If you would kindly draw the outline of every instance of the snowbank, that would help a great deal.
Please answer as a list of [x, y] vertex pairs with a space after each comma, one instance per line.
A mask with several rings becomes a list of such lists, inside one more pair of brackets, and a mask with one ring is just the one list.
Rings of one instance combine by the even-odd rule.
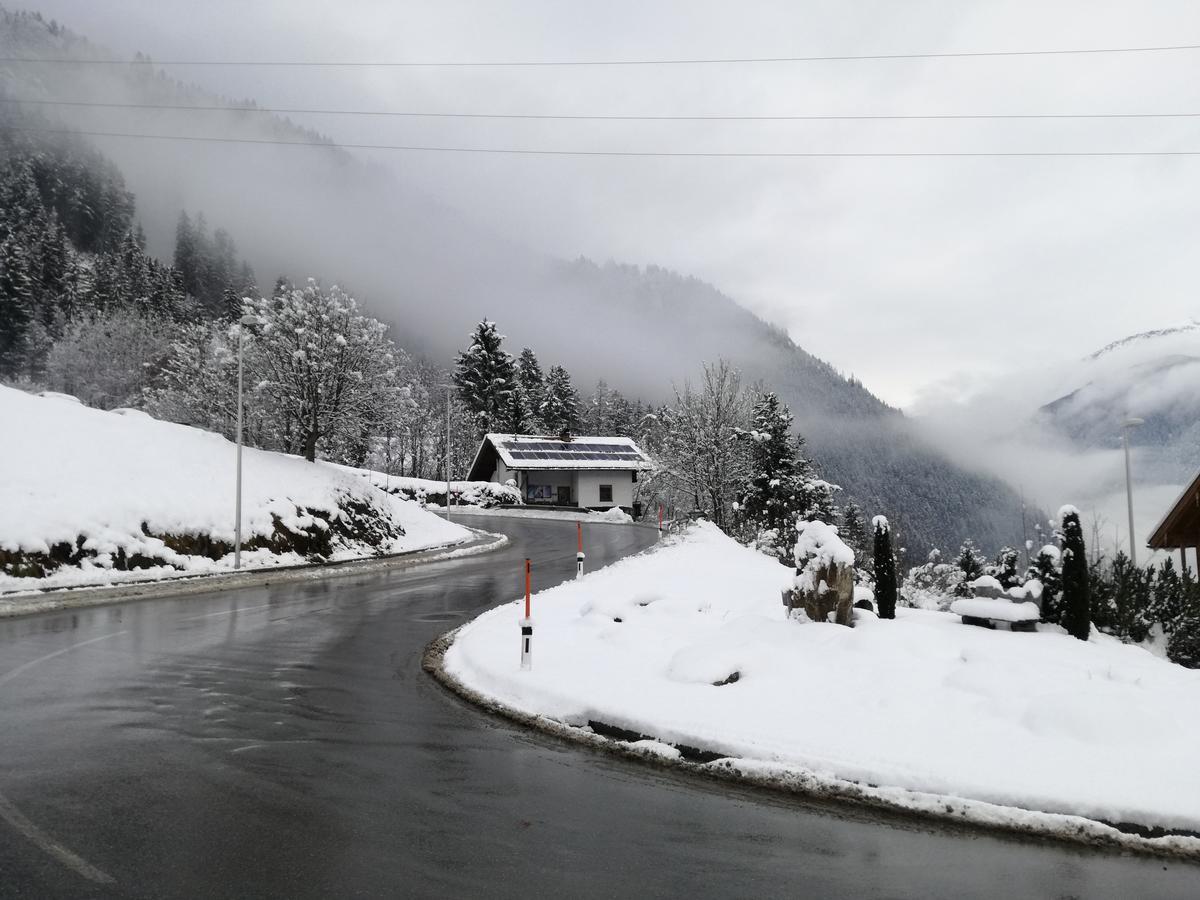
[[[40, 397], [0, 387], [0, 420], [7, 426], [0, 447], [0, 592], [50, 588], [231, 568], [234, 536], [235, 446], [220, 435], [153, 419], [149, 415], [99, 411], [52, 396]], [[243, 567], [300, 563], [315, 559], [343, 559], [419, 549], [468, 540], [472, 533], [420, 508], [418, 504], [391, 497], [333, 466], [246, 448], [243, 457], [243, 519]]]
[[1049, 627], [1027, 634], [966, 627], [955, 614], [900, 608], [891, 622], [860, 613], [854, 629], [785, 619], [778, 593], [791, 574], [776, 562], [737, 545], [710, 525], [701, 524], [645, 553], [533, 597], [533, 670], [519, 671], [518, 602], [487, 612], [460, 630], [443, 660], [448, 673], [469, 688], [520, 712], [582, 727], [593, 721], [675, 747], [693, 747], [741, 759], [737, 766], [873, 785], [919, 809], [930, 805], [929, 793], [990, 804], [988, 816], [1016, 823], [1033, 810], [1200, 832], [1200, 770], [1194, 764], [1195, 747], [1200, 746], [1200, 675], [1101, 635], [1083, 643]]

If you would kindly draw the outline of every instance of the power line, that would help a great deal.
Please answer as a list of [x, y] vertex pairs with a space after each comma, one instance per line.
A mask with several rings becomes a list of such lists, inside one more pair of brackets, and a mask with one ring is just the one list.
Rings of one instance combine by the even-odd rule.
[[358, 143], [326, 143], [314, 141], [289, 141], [270, 139], [237, 138], [55, 129], [23, 128], [0, 126], [0, 130], [16, 132], [192, 142], [311, 147], [330, 150], [347, 149], [442, 153], [519, 155], [527, 156], [622, 157], [701, 158], [925, 158], [978, 157], [982, 158], [1053, 157], [1183, 157], [1200, 156], [1200, 150], [1158, 151], [1019, 151], [807, 152], [774, 151], [762, 152], [683, 151], [580, 150], [529, 148], [459, 147], [453, 146], [368, 144]]
[[854, 121], [925, 120], [1024, 120], [1194, 118], [1200, 117], [1200, 112], [1121, 113], [919, 114], [815, 114], [793, 115], [661, 115], [480, 113], [295, 108], [291, 107], [251, 107], [220, 105], [195, 105], [25, 99], [0, 97], [0, 103], [30, 104], [49, 106], [126, 109], [247, 112], [286, 115], [330, 115], [376, 117], [427, 118], [510, 120], [603, 121]]
[[1150, 53], [1197, 50], [1200, 44], [1154, 46], [946, 52], [758, 57], [590, 60], [398, 61], [353, 61], [214, 60], [176, 60], [81, 58], [0, 57], [0, 63], [36, 63], [86, 65], [207, 66], [267, 67], [387, 68], [428, 67], [432, 68], [509, 67], [647, 66], [658, 65], [715, 65], [734, 64], [935, 59]]

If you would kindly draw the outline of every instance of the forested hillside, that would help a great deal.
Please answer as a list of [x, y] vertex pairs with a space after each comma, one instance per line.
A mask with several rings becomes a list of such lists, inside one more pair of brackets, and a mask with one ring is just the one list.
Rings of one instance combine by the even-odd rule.
[[[200, 118], [169, 110], [155, 111], [152, 122], [121, 123], [117, 109], [65, 106], [34, 114], [37, 104], [0, 103], [10, 116], [46, 115], [54, 130], [147, 130], [167, 134], [210, 134], [319, 143], [320, 149], [212, 146], [202, 152], [182, 141], [145, 142], [96, 138], [137, 193], [145, 242], [115, 169], [78, 140], [60, 139], [94, 161], [86, 166], [109, 210], [73, 246], [64, 296], [86, 295], [91, 306], [104, 307], [115, 279], [130, 302], [161, 307], [177, 318], [221, 316], [228, 308], [224, 292], [242, 293], [250, 279], [227, 236], [200, 222], [199, 213], [233, 231], [255, 269], [268, 278], [285, 271], [352, 285], [373, 316], [395, 326], [407, 350], [447, 362], [475, 322], [486, 317], [499, 321], [515, 347], [532, 346], [568, 368], [581, 384], [605, 380], [609, 387], [654, 404], [671, 397], [671, 386], [699, 376], [701, 364], [725, 358], [743, 370], [745, 380], [776, 389], [793, 411], [819, 469], [868, 511], [890, 514], [900, 540], [918, 552], [931, 545], [954, 548], [966, 535], [992, 547], [1019, 540], [1019, 499], [1004, 484], [954, 465], [903, 416], [710, 285], [660, 268], [554, 260], [472, 223], [469, 211], [448, 209], [398, 170], [361, 162], [309, 129], [164, 76], [149, 64], [82, 72], [82, 68], [0, 65], [0, 89], [10, 97], [99, 101], [116, 97], [141, 103], [230, 107]], [[6, 336], [8, 373], [35, 372], [47, 359], [48, 338], [63, 320], [44, 287], [8, 291], [16, 325]], [[0, 11], [0, 47], [12, 55], [103, 57], [108, 52], [33, 15]], [[38, 193], [45, 215], [19, 213], [22, 247], [54, 246], [53, 229], [65, 227], [51, 179]], [[23, 168], [63, 150], [33, 150], [33, 135], [4, 130], [8, 156], [25, 158], [7, 166], [18, 195], [32, 197]], [[818, 351], [823, 338], [818, 327], [800, 340]], [[189, 263], [197, 246], [206, 266]], [[59, 137], [37, 134], [53, 148]]]

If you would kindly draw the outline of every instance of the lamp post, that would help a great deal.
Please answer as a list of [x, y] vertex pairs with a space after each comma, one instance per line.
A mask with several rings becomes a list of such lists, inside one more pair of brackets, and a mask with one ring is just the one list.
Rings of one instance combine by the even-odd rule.
[[1122, 439], [1124, 454], [1129, 532], [1130, 558], [1131, 564], [1136, 568], [1136, 544], [1135, 540], [1131, 474], [1131, 468], [1129, 442], [1129, 429], [1145, 424], [1143, 418], [1129, 417], [1122, 422]]
[[241, 569], [242, 523], [242, 458], [243, 436], [243, 376], [244, 366], [243, 362], [244, 334], [246, 328], [261, 324], [261, 320], [256, 315], [246, 314], [239, 319], [238, 340], [238, 366], [236, 428], [236, 479], [235, 514], [235, 540], [234, 569]]
[[450, 509], [452, 500], [451, 489], [451, 413], [452, 395], [455, 385], [451, 383], [437, 385], [446, 389], [446, 436], [445, 455], [446, 501], [445, 514], [448, 521], [450, 520]]

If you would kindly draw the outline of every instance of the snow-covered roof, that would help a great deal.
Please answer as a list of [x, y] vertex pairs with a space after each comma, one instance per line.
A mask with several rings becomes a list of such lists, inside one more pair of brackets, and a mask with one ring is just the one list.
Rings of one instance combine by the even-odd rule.
[[650, 469], [654, 464], [632, 439], [624, 437], [574, 436], [567, 442], [557, 437], [496, 434], [488, 433], [485, 437], [479, 453], [490, 443], [508, 469], [516, 470], [594, 470], [598, 469], [621, 470]]

